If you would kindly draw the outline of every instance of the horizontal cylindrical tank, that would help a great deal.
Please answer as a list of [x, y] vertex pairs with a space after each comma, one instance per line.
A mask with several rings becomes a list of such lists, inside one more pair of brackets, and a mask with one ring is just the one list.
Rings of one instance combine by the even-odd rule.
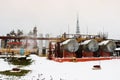
[[99, 43], [99, 45], [101, 50], [107, 52], [113, 52], [115, 50], [116, 46], [115, 42], [111, 40], [106, 40]]
[[98, 42], [96, 40], [93, 39], [87, 40], [79, 44], [83, 46], [83, 50], [90, 52], [94, 52], [98, 50], [99, 48]]
[[60, 44], [63, 50], [66, 50], [70, 52], [76, 52], [78, 50], [79, 46], [79, 44], [76, 39], [69, 39], [65, 41]]

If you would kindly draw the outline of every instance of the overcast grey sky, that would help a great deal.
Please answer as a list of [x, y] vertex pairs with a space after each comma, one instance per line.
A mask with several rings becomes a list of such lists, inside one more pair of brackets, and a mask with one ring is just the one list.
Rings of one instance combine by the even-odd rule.
[[88, 33], [91, 34], [96, 34], [99, 32], [108, 32], [109, 36], [109, 38], [115, 38], [120, 39], [120, 27], [119, 29], [120, 23], [120, 0], [0, 0], [0, 35], [4, 35], [14, 29], [14, 30], [21, 29], [25, 32], [28, 33], [30, 29], [31, 31], [36, 24], [36, 26], [38, 29], [38, 33], [42, 33], [44, 34], [48, 33], [54, 35], [58, 35], [63, 33], [64, 32], [68, 32], [68, 24], [69, 26], [69, 33], [75, 33], [76, 27], [76, 14], [79, 13], [79, 20], [80, 32], [86, 34], [87, 32], [87, 26], [88, 28]]

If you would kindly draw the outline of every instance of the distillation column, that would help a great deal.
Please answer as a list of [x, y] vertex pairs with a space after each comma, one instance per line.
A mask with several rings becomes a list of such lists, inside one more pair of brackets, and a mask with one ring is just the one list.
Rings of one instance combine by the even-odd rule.
[[[39, 40], [39, 55], [43, 54], [42, 53], [43, 45], [43, 40]], [[43, 34], [40, 34], [39, 37], [42, 38], [43, 38]]]

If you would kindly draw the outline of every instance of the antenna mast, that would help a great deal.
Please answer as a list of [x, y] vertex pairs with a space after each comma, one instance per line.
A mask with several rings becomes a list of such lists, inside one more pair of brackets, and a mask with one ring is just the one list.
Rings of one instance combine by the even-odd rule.
[[79, 25], [79, 16], [77, 12], [77, 18], [76, 29], [76, 34], [80, 34]]

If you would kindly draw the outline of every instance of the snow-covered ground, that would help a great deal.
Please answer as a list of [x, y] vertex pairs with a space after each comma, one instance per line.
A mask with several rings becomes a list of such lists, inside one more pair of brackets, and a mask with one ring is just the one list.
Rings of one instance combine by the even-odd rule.
[[[48, 60], [44, 57], [39, 57], [35, 55], [31, 55], [30, 58], [31, 58], [35, 61], [32, 64], [32, 65], [25, 67], [23, 67], [23, 69], [27, 69], [32, 70], [31, 72], [26, 75], [27, 76], [17, 78], [11, 77], [0, 75], [0, 80], [30, 80], [120, 80], [119, 74], [120, 72], [120, 59], [107, 60], [101, 61], [97, 61], [81, 62], [65, 62], [61, 63], [53, 61]], [[8, 70], [13, 68], [15, 66], [11, 65], [10, 65], [2, 59], [0, 59], [0, 71]], [[94, 65], [98, 65], [99, 63], [101, 66], [101, 70], [92, 70], [92, 69]]]

